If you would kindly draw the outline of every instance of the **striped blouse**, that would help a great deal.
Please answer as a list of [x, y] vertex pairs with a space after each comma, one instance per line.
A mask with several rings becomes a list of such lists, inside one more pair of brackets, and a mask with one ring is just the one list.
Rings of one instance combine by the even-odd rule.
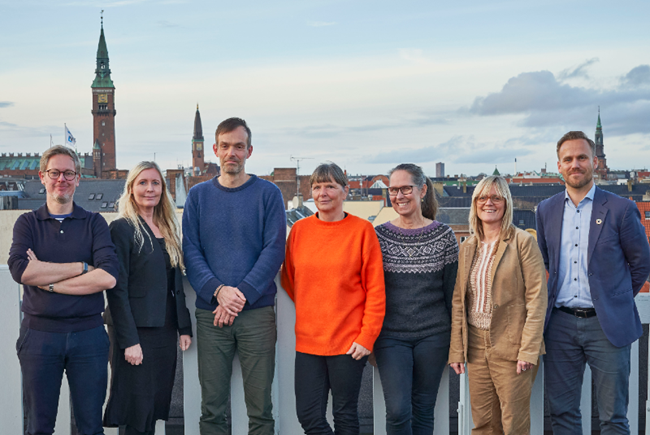
[[497, 241], [490, 243], [481, 242], [474, 257], [470, 273], [470, 283], [469, 290], [467, 294], [468, 323], [477, 328], [483, 330], [489, 330], [491, 321], [492, 310], [491, 297], [491, 284], [492, 268], [496, 252]]

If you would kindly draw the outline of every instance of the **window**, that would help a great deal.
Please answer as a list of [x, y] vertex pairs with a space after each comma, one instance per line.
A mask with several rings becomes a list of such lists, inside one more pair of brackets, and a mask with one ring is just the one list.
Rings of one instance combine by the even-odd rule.
[[45, 188], [41, 188], [39, 191], [39, 194], [41, 194], [45, 193]]
[[524, 220], [522, 219], [519, 220], [519, 225], [522, 226], [524, 225]]
[[467, 238], [467, 236], [461, 236], [460, 239], [460, 243], [464, 242]]
[[104, 202], [101, 204], [101, 208], [106, 208], [108, 204], [108, 202]]
[[95, 200], [101, 200], [103, 197], [103, 193], [98, 193], [95, 198], [97, 199]]
[[650, 211], [646, 211], [644, 212], [645, 214], [645, 219], [650, 219]]
[[88, 198], [89, 200], [93, 200], [95, 198], [95, 194], [93, 193], [91, 193]]
[[108, 208], [113, 209], [115, 207], [115, 203], [114, 202], [111, 202], [108, 204]]

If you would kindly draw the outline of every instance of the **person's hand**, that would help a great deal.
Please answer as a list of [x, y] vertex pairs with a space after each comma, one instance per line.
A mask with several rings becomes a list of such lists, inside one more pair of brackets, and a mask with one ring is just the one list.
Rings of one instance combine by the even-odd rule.
[[29, 261], [39, 261], [35, 254], [30, 247], [27, 251], [27, 256]]
[[370, 350], [367, 349], [361, 345], [355, 342], [354, 341], [352, 345], [350, 348], [346, 353], [347, 355], [351, 355], [353, 359], [358, 360], [370, 354]]
[[375, 355], [373, 351], [369, 356], [368, 361], [368, 363], [374, 367], [377, 367], [377, 363]]
[[179, 340], [179, 344], [180, 348], [182, 351], [186, 351], [190, 346], [192, 341], [190, 336], [188, 335], [180, 335]]
[[518, 375], [525, 371], [530, 370], [533, 368], [533, 364], [523, 361], [519, 360], [517, 363], [517, 373]]
[[217, 298], [219, 305], [224, 308], [227, 313], [231, 316], [236, 316], [243, 308], [246, 302], [246, 298], [240, 290], [235, 287], [227, 286], [223, 286], [219, 292]]
[[221, 328], [225, 325], [225, 326], [229, 326], [233, 324], [236, 313], [234, 316], [229, 314], [220, 304], [212, 313], [216, 315], [213, 322], [214, 326], [217, 326]]
[[133, 365], [138, 365], [142, 364], [143, 358], [142, 348], [141, 348], [140, 344], [136, 344], [125, 349], [125, 357], [126, 361]]
[[458, 375], [464, 374], [465, 372], [465, 367], [464, 363], [451, 363], [450, 366], [455, 372]]

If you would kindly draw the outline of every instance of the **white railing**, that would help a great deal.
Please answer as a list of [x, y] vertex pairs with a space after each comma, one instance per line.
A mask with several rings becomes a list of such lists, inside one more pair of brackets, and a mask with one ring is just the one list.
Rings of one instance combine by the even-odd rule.
[[[3, 434], [23, 434], [23, 418], [20, 367], [14, 350], [20, 323], [20, 287], [12, 279], [6, 266], [0, 266], [0, 331], [0, 347], [2, 354], [0, 361], [0, 372], [4, 376], [2, 402], [0, 408], [0, 426]], [[303, 433], [296, 417], [293, 373], [295, 350], [295, 312], [293, 303], [281, 288], [277, 300], [277, 321], [278, 339], [276, 355], [276, 369], [273, 390], [274, 415], [277, 434], [291, 435]], [[198, 373], [196, 342], [183, 355], [184, 377], [184, 422], [186, 435], [198, 435], [201, 397]], [[231, 388], [232, 435], [244, 435], [248, 433], [248, 426], [240, 367], [237, 358], [233, 364]], [[630, 400], [628, 414], [632, 434], [639, 434], [639, 405], [645, 406], [646, 422], [646, 433], [650, 434], [650, 404], [638, 402], [639, 382], [639, 360], [638, 341], [632, 347], [632, 368], [630, 380]], [[435, 413], [435, 435], [449, 434], [449, 372], [446, 368], [441, 383]], [[542, 435], [544, 418], [543, 365], [538, 372], [531, 399], [531, 435]], [[472, 427], [468, 385], [466, 376], [461, 376], [460, 399], [457, 406], [459, 435], [469, 435]], [[385, 435], [385, 408], [379, 375], [376, 368], [373, 373], [374, 435]], [[55, 433], [70, 434], [69, 392], [67, 382], [63, 382]], [[591, 434], [591, 371], [586, 366], [581, 406], [583, 417], [583, 434]], [[642, 294], [635, 299], [644, 325], [650, 323], [650, 295]], [[187, 304], [192, 315], [194, 332], [196, 327], [194, 308], [195, 295], [186, 280]], [[161, 435], [165, 433], [163, 421], [157, 423], [156, 434]], [[105, 429], [106, 435], [117, 435], [117, 429]]]

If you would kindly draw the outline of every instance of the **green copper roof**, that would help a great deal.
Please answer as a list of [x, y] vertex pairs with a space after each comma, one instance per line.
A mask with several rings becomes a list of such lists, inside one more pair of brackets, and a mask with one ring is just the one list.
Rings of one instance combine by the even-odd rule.
[[602, 129], [600, 116], [600, 112], [598, 115], [597, 129], [600, 130]]
[[115, 88], [110, 76], [109, 61], [108, 52], [104, 34], [103, 25], [102, 23], [97, 53], [97, 58], [96, 62], [97, 64], [95, 72], [96, 76], [91, 86], [93, 88]]
[[496, 166], [495, 165], [495, 169], [492, 174], [492, 175], [499, 176], [500, 176], [500, 172], [498, 170]]

